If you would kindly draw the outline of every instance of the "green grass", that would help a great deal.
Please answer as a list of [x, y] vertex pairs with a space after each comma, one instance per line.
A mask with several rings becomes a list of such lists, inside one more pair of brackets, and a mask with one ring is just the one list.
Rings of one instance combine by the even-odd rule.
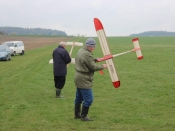
[[[27, 50], [24, 56], [19, 55], [11, 58], [13, 59], [7, 62], [3, 61], [0, 61], [0, 127], [0, 131], [83, 131], [87, 131], [175, 131], [175, 103], [174, 93], [175, 95], [175, 65], [175, 37], [140, 37], [139, 40], [144, 59], [138, 61], [135, 53], [130, 53], [117, 57], [113, 59], [116, 67], [117, 72], [121, 82], [121, 86], [117, 89], [113, 87], [107, 70], [104, 70], [105, 75], [101, 75], [97, 72], [95, 73], [93, 90], [94, 96], [94, 101], [89, 111], [88, 116], [95, 120], [92, 122], [83, 122], [74, 119], [74, 110], [75, 88], [73, 80], [75, 70], [74, 69], [74, 65], [68, 65], [68, 72], [66, 84], [62, 92], [65, 97], [64, 99], [55, 99], [55, 90], [53, 80], [52, 65], [48, 63], [52, 56], [53, 49], [57, 47], [57, 44], [43, 47], [28, 51]], [[122, 52], [130, 50], [133, 48], [132, 37], [111, 37], [107, 38], [110, 48], [112, 54], [116, 54]], [[102, 52], [98, 42], [96, 49], [93, 53], [95, 57], [102, 57]], [[74, 41], [85, 42], [86, 38], [75, 38]], [[72, 57], [75, 57], [76, 51], [80, 48], [75, 46]], [[66, 48], [69, 52], [70, 47]]]

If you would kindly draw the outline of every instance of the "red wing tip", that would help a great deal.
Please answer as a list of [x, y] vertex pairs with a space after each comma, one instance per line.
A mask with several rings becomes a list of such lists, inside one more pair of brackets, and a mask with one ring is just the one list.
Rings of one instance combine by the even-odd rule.
[[100, 20], [98, 18], [94, 18], [94, 22], [96, 20]]
[[138, 41], [138, 38], [134, 38], [133, 40], [132, 38], [132, 42]]
[[114, 83], [113, 81], [113, 85], [116, 89], [117, 88], [120, 86], [120, 81], [115, 81]]
[[101, 22], [98, 18], [94, 18], [94, 23], [96, 31], [103, 29], [103, 26]]
[[140, 60], [144, 57], [142, 56], [136, 58], [139, 60]]

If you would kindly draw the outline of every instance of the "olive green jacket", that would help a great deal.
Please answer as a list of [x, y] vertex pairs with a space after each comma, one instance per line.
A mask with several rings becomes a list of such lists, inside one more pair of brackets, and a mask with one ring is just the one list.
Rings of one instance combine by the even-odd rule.
[[95, 71], [98, 71], [104, 69], [102, 65], [97, 65], [95, 62], [95, 60], [92, 55], [90, 51], [85, 47], [84, 47], [79, 50], [75, 59], [75, 68], [76, 72], [74, 78], [75, 86], [79, 88], [83, 88], [87, 89], [92, 88], [93, 84], [93, 76]]

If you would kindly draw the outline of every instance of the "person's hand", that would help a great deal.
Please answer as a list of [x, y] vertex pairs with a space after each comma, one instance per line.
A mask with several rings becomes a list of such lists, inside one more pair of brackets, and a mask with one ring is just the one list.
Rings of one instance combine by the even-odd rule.
[[107, 64], [103, 64], [103, 66], [102, 64], [103, 68], [107, 68]]
[[102, 58], [98, 58], [95, 60], [100, 61], [101, 61]]

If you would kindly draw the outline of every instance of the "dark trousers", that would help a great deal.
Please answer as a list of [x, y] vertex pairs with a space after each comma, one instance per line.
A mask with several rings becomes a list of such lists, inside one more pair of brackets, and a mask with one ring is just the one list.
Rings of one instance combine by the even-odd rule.
[[87, 89], [77, 88], [76, 93], [75, 104], [81, 104], [83, 101], [83, 105], [86, 107], [88, 107], [92, 104], [94, 97], [93, 99], [93, 94], [92, 89]]
[[60, 89], [62, 89], [64, 87], [66, 79], [66, 76], [54, 76], [54, 78], [55, 88]]

